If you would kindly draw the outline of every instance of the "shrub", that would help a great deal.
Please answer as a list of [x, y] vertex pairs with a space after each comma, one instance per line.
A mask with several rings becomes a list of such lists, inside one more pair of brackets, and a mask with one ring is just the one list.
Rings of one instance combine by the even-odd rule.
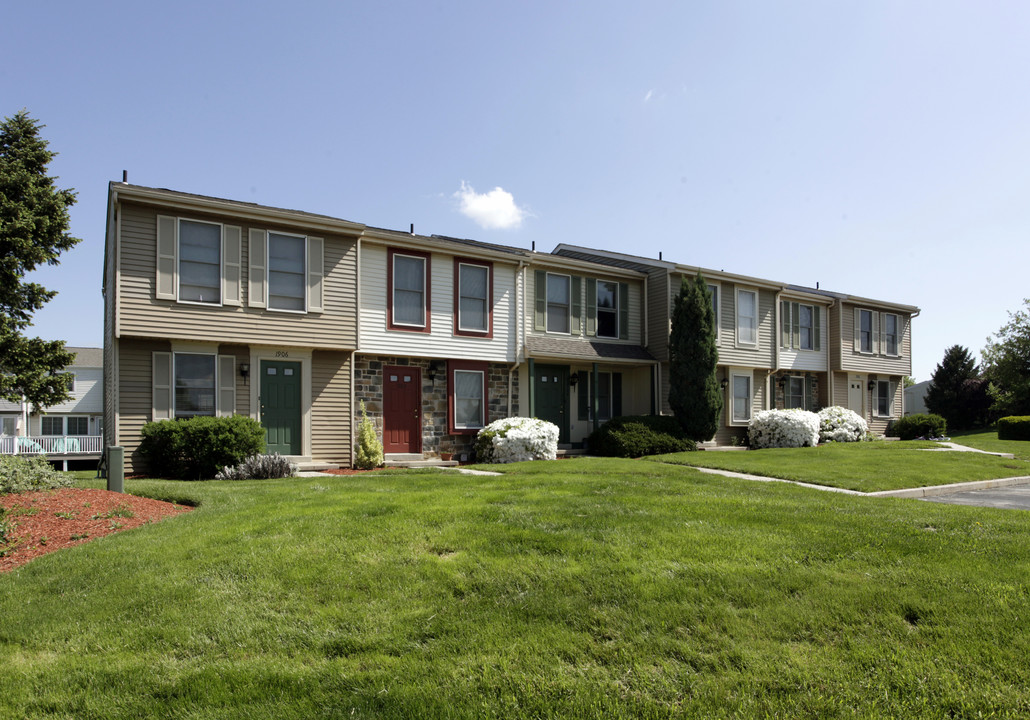
[[513, 417], [494, 421], [478, 432], [475, 444], [476, 458], [478, 462], [493, 463], [517, 462], [531, 460], [552, 460], [556, 459], [559, 428], [552, 423], [534, 418]]
[[1030, 416], [1007, 416], [999, 419], [997, 425], [998, 438], [1001, 440], [1030, 440]]
[[196, 480], [214, 477], [219, 469], [240, 464], [245, 458], [263, 453], [266, 447], [264, 429], [257, 420], [239, 415], [225, 417], [195, 417], [183, 420], [163, 420], [144, 424], [141, 433], [140, 453], [147, 459], [151, 472], [160, 476]]
[[589, 438], [589, 449], [591, 454], [600, 456], [629, 458], [657, 454], [697, 450], [696, 442], [688, 438], [678, 419], [672, 416], [625, 416], [611, 419], [592, 433]]
[[901, 440], [911, 440], [921, 438], [937, 438], [946, 436], [946, 421], [942, 416], [931, 413], [918, 413], [904, 416], [898, 419], [894, 426], [893, 431]]
[[216, 474], [215, 479], [224, 480], [275, 479], [295, 476], [298, 466], [287, 458], [277, 453], [270, 455], [254, 455], [247, 458], [237, 466], [232, 467], [228, 466]]
[[72, 477], [56, 472], [46, 459], [42, 456], [0, 455], [0, 494], [17, 493], [38, 490], [45, 490], [69, 486], [72, 482]]
[[846, 408], [838, 406], [825, 407], [818, 412], [820, 425], [819, 432], [819, 442], [855, 442], [863, 440], [868, 430], [868, 426], [865, 420], [856, 413]]
[[798, 447], [815, 446], [819, 443], [820, 421], [819, 416], [812, 412], [798, 409], [770, 410], [760, 412], [753, 417], [749, 424], [749, 444], [754, 448]]
[[367, 418], [364, 400], [360, 404], [361, 419], [358, 430], [358, 446], [355, 463], [356, 468], [368, 470], [374, 469], [382, 465], [384, 461], [384, 455], [383, 446], [377, 435], [374, 424]]

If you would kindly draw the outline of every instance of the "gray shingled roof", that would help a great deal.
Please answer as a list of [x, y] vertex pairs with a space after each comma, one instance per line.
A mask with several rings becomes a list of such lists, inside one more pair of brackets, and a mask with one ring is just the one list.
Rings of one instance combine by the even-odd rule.
[[642, 346], [566, 339], [552, 337], [530, 336], [527, 340], [527, 349], [532, 357], [552, 357], [596, 361], [611, 360], [645, 362], [655, 362], [655, 358]]
[[100, 368], [103, 367], [103, 349], [92, 347], [78, 347], [66, 346], [65, 350], [75, 354], [75, 359], [71, 366]]

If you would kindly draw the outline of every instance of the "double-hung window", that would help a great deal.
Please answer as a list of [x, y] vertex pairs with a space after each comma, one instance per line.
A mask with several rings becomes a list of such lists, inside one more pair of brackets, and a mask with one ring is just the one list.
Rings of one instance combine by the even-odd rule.
[[176, 418], [186, 418], [196, 416], [214, 416], [216, 412], [216, 356], [212, 354], [175, 353], [174, 358], [174, 409]]
[[876, 415], [883, 417], [889, 417], [891, 414], [892, 401], [891, 384], [889, 380], [877, 380], [875, 386], [875, 391], [874, 406], [876, 411]]
[[596, 333], [597, 337], [619, 338], [619, 309], [618, 305], [619, 299], [619, 284], [615, 282], [598, 280], [596, 284]]
[[455, 261], [455, 310], [456, 322], [455, 333], [461, 335], [470, 335], [480, 337], [490, 337], [492, 333], [492, 264], [484, 262], [461, 259]]
[[235, 382], [237, 358], [233, 355], [219, 355], [199, 349], [180, 352], [152, 352], [152, 419], [187, 418], [197, 416], [230, 416], [235, 412], [236, 396]]
[[711, 297], [711, 300], [713, 312], [713, 327], [716, 339], [719, 337], [720, 317], [719, 308], [719, 285], [712, 284], [708, 284], [707, 288]]
[[796, 376], [789, 376], [786, 380], [784, 389], [785, 391], [784, 404], [786, 408], [805, 408], [805, 381], [804, 377]]
[[882, 320], [884, 328], [884, 351], [887, 355], [894, 356], [899, 355], [898, 325], [899, 326], [898, 316], [895, 314], [883, 313]]
[[68, 416], [66, 419], [66, 435], [71, 436], [85, 436], [89, 434], [89, 418], [86, 416]]
[[757, 292], [749, 290], [737, 290], [737, 344], [753, 346], [757, 345], [757, 304], [758, 300]]
[[388, 326], [392, 329], [412, 330], [422, 332], [430, 332], [429, 270], [430, 264], [428, 255], [414, 251], [390, 250], [388, 254], [389, 272], [388, 276], [389, 310]]
[[546, 273], [546, 332], [570, 334], [571, 284], [570, 275], [565, 275]]
[[752, 386], [752, 378], [750, 374], [736, 373], [731, 373], [731, 416], [732, 424], [747, 424], [751, 418]]
[[41, 419], [41, 434], [45, 436], [59, 436], [64, 435], [64, 416], [43, 416]]
[[473, 434], [487, 424], [487, 385], [488, 363], [480, 362], [451, 360], [448, 364], [448, 416], [449, 432], [453, 434]]
[[798, 321], [799, 327], [799, 349], [812, 350], [814, 333], [813, 322], [813, 307], [809, 305], [798, 305], [798, 311], [799, 317]]
[[221, 303], [221, 255], [222, 233], [221, 225], [212, 223], [180, 219], [178, 231], [178, 297], [179, 301], [217, 305]]
[[860, 310], [858, 314], [858, 325], [859, 351], [863, 353], [874, 353], [874, 313], [869, 310]]
[[0, 435], [7, 436], [12, 436], [16, 435], [17, 421], [17, 417], [13, 416], [4, 416], [0, 418]]
[[268, 309], [302, 312], [306, 310], [305, 296], [306, 276], [306, 259], [307, 239], [303, 236], [291, 235], [269, 231], [268, 237]]

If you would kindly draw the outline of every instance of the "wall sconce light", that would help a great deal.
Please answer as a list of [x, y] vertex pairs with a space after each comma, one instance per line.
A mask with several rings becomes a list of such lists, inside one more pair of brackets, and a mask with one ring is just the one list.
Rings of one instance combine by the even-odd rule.
[[249, 363], [240, 363], [239, 368], [239, 372], [242, 378], [247, 381], [250, 371], [250, 367]]
[[442, 372], [443, 366], [443, 362], [436, 360], [430, 362], [428, 369], [428, 375], [430, 380], [434, 387], [436, 378], [439, 373]]
[[580, 373], [576, 372], [571, 374], [570, 378], [569, 383], [572, 388], [576, 387], [579, 381], [579, 377]]
[[876, 387], [876, 381], [874, 380], [869, 380], [867, 387], [868, 390], [871, 391]]
[[777, 379], [777, 384], [780, 389], [784, 388], [786, 384], [786, 376], [782, 376]]
[[720, 388], [725, 391], [728, 386], [729, 382], [728, 378], [724, 377], [721, 381], [720, 384]]

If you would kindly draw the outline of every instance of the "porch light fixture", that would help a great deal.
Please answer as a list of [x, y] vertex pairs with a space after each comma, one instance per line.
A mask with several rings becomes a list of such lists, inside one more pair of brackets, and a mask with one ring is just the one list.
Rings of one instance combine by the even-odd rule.
[[239, 368], [239, 373], [245, 380], [249, 377], [250, 367], [249, 363], [240, 363]]
[[876, 387], [876, 381], [874, 380], [869, 380], [868, 384], [867, 385], [868, 390], [871, 391]]
[[728, 378], [725, 377], [721, 380], [720, 385], [721, 389], [724, 390], [728, 387], [729, 382]]
[[442, 371], [443, 366], [442, 361], [434, 360], [430, 362], [428, 369], [428, 376], [435, 388], [435, 381], [438, 373]]
[[576, 387], [579, 381], [579, 372], [570, 375], [569, 383], [572, 388]]

